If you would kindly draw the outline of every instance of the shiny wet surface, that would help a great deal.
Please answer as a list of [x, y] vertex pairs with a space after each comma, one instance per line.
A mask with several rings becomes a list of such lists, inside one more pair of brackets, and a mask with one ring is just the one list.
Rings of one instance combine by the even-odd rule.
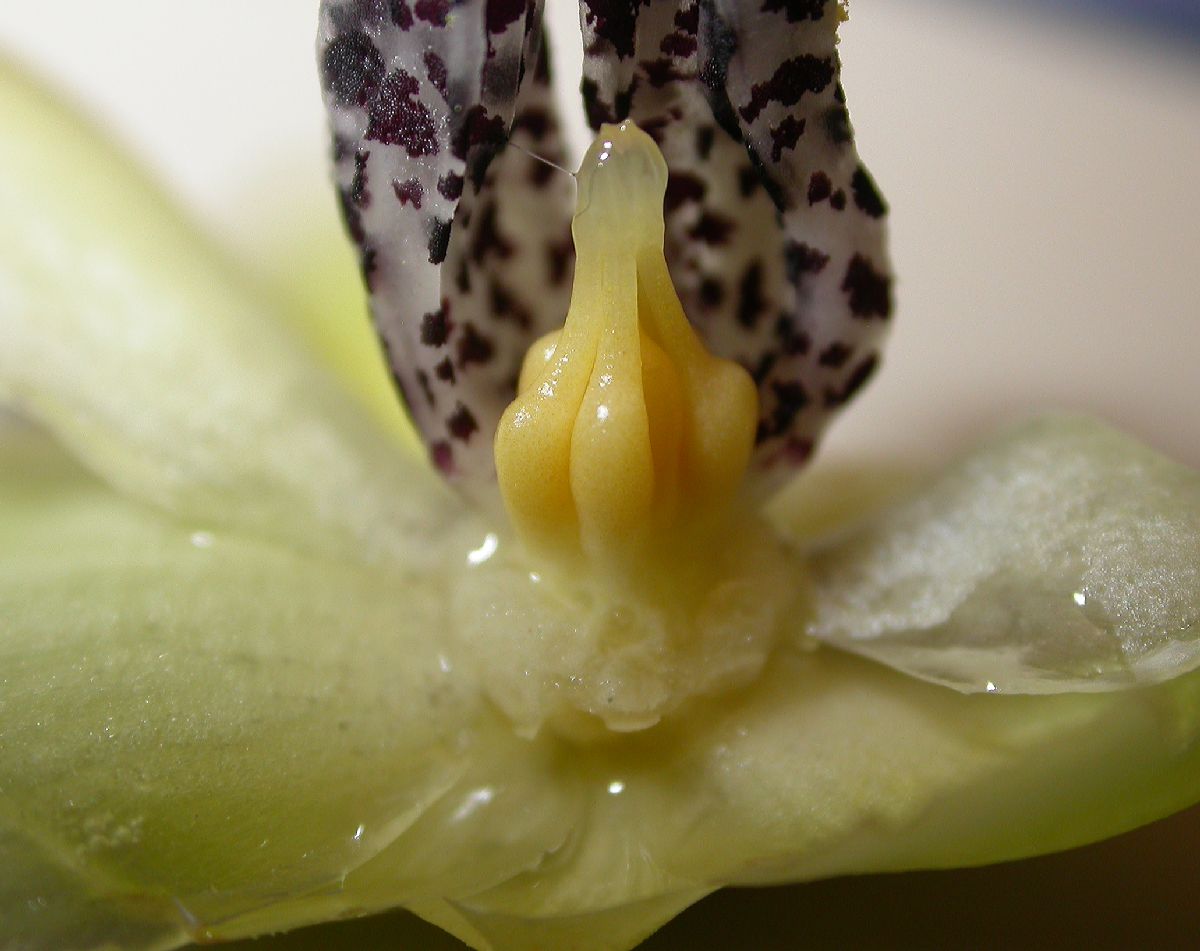
[[[639, 951], [794, 951], [829, 948], [896, 949], [936, 948], [1015, 949], [1177, 949], [1192, 948], [1200, 928], [1200, 909], [1195, 900], [1195, 883], [1200, 880], [1200, 806], [1158, 823], [1102, 843], [1050, 856], [975, 869], [846, 878], [770, 889], [724, 890], [692, 907], [639, 947]], [[279, 937], [224, 945], [231, 951], [451, 951], [465, 945], [407, 914], [389, 914], [339, 924], [318, 926]]]

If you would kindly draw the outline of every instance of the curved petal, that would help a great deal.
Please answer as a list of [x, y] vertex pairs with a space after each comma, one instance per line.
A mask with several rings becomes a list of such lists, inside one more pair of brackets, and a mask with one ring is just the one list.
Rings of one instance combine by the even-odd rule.
[[742, 708], [720, 713], [687, 766], [700, 771], [720, 808], [704, 821], [678, 860], [702, 866], [719, 855], [724, 863], [742, 855], [741, 872], [727, 873], [734, 883], [767, 883], [873, 871], [977, 865], [1063, 849], [1115, 834], [1183, 808], [1200, 798], [1200, 707], [1200, 678], [1195, 673], [1154, 688], [1106, 694], [1023, 697], [965, 696], [831, 651], [808, 658], [784, 659]]
[[15, 69], [0, 65], [0, 110], [6, 119], [0, 158], [0, 398], [41, 419], [102, 475], [124, 491], [217, 528], [234, 524], [309, 547], [356, 557], [405, 557], [404, 535], [434, 529], [445, 516], [443, 493], [415, 460], [408, 460], [393, 437], [375, 429], [314, 358], [292, 339], [226, 260], [179, 218], [166, 199], [137, 176], [124, 157]]
[[275, 167], [236, 190], [245, 210], [237, 222], [242, 248], [253, 248], [253, 256], [239, 256], [240, 263], [278, 304], [279, 314], [347, 390], [383, 428], [397, 435], [409, 451], [420, 453], [420, 440], [398, 399], [375, 332], [368, 319], [348, 320], [346, 314], [364, 314], [365, 294], [355, 253], [344, 237], [336, 201], [324, 179]]
[[672, 173], [667, 199], [668, 262], [687, 312], [716, 354], [741, 361], [759, 384], [760, 414], [755, 462], [768, 486], [808, 459], [827, 422], [874, 373], [892, 309], [890, 269], [884, 247], [886, 205], [856, 154], [842, 87], [836, 45], [842, 5], [837, 2], [739, 4], [722, 0], [657, 0], [628, 6], [581, 0], [585, 46], [583, 97], [592, 124], [630, 116], [657, 137]]
[[873, 658], [894, 669], [967, 691], [1034, 693], [1110, 690], [1167, 680], [1200, 666], [1200, 474], [1170, 461], [1101, 424], [1084, 419], [1050, 418], [1020, 427], [968, 455], [931, 484], [849, 537], [826, 547], [814, 563], [816, 607], [809, 633], [834, 645]]
[[162, 907], [143, 907], [138, 901], [124, 902], [111, 896], [121, 892], [120, 885], [93, 871], [81, 873], [71, 851], [46, 838], [23, 830], [19, 819], [0, 806], [0, 862], [6, 873], [0, 881], [0, 936], [8, 947], [27, 949], [58, 949], [62, 951], [110, 947], [134, 949], [169, 949], [185, 944], [189, 938], [173, 909]]
[[[475, 683], [449, 661], [431, 632], [445, 628], [446, 601], [434, 579], [392, 569], [355, 569], [331, 559], [305, 556], [231, 532], [209, 534], [118, 497], [40, 436], [5, 433], [0, 443], [0, 671], [0, 849], [19, 851], [0, 889], [0, 946], [53, 949], [102, 947], [109, 940], [129, 949], [173, 946], [190, 936], [255, 934], [421, 898], [489, 887], [531, 866], [566, 838], [572, 796], [549, 781], [546, 745], [519, 743], [481, 705]], [[28, 914], [47, 882], [53, 889], [47, 914]]]
[[562, 321], [570, 291], [570, 179], [515, 148], [504, 148], [509, 140], [555, 161], [563, 158], [540, 31], [541, 3], [517, 0], [350, 2], [327, 0], [322, 7], [320, 54], [344, 219], [358, 247], [375, 323], [399, 389], [438, 469], [468, 485], [489, 484], [494, 470], [490, 439], [501, 413], [513, 396], [521, 362], [532, 340]]
[[518, 951], [548, 946], [547, 934], [580, 951], [622, 951], [699, 894], [725, 884], [765, 884], [867, 872], [983, 864], [1068, 848], [1158, 819], [1200, 798], [1200, 676], [1195, 673], [1153, 688], [1113, 693], [1030, 697], [965, 696], [833, 651], [806, 654], [783, 652], [752, 691], [692, 712], [686, 724], [571, 757], [576, 772], [589, 783], [589, 808], [577, 834], [541, 866], [503, 885], [454, 903], [461, 935], [474, 935], [471, 946]]
[[[868, 870], [980, 863], [1066, 847], [1153, 819], [1200, 797], [1200, 674], [1146, 689], [1049, 697], [962, 695], [837, 652], [780, 652], [752, 688], [695, 706], [655, 729], [591, 744], [545, 735], [523, 742], [482, 700], [468, 673], [428, 635], [447, 626], [447, 598], [432, 580], [392, 569], [355, 569], [231, 534], [205, 535], [122, 500], [41, 441], [5, 445], [0, 480], [1, 705], [0, 844], [27, 850], [20, 881], [0, 889], [13, 908], [31, 900], [48, 876], [72, 876], [80, 888], [59, 893], [64, 919], [87, 923], [80, 935], [128, 936], [128, 947], [164, 947], [184, 930], [200, 938], [255, 934], [402, 902], [481, 948], [527, 951], [556, 936], [581, 951], [626, 949], [689, 902], [721, 884], [777, 881]], [[51, 921], [0, 914], [0, 938], [10, 943], [18, 921], [30, 947], [62, 949]]]

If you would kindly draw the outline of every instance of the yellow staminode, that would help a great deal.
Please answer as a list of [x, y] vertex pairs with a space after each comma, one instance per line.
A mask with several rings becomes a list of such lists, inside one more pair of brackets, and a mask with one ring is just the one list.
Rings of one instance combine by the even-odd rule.
[[573, 223], [576, 260], [572, 299], [563, 329], [536, 342], [525, 358], [515, 401], [506, 410], [496, 434], [495, 455], [503, 500], [518, 531], [530, 544], [564, 554], [578, 552], [604, 564], [627, 565], [655, 539], [680, 538], [727, 507], [748, 464], [757, 416], [756, 388], [740, 366], [710, 354], [692, 330], [673, 286], [664, 257], [663, 201], [667, 180], [667, 165], [652, 139], [631, 122], [602, 126], [579, 171], [577, 208]]

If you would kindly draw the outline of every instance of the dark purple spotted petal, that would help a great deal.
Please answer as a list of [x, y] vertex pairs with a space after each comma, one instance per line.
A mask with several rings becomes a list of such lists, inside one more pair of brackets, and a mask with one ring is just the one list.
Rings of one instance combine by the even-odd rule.
[[324, 92], [334, 139], [335, 170], [346, 227], [358, 247], [373, 318], [398, 387], [435, 463], [445, 473], [470, 485], [489, 482], [493, 473], [492, 438], [498, 418], [513, 397], [521, 360], [532, 339], [561, 323], [568, 302], [572, 259], [569, 243], [571, 180], [506, 144], [511, 139], [548, 158], [561, 161], [562, 152], [550, 96], [548, 65], [541, 47], [541, 0], [327, 0], [322, 4], [319, 55]]
[[808, 459], [825, 425], [873, 374], [892, 308], [891, 274], [885, 250], [885, 203], [856, 154], [840, 79], [835, 33], [842, 14], [837, 0], [631, 0], [580, 0], [585, 52], [583, 92], [591, 124], [632, 117], [658, 140], [671, 171], [667, 197], [667, 259], [687, 313], [716, 354], [740, 361], [756, 377], [761, 403], [755, 465], [771, 481]]

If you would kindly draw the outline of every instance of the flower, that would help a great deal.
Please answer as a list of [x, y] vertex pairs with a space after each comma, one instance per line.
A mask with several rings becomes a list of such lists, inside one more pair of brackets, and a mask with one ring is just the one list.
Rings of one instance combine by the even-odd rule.
[[[6, 430], [3, 471], [4, 859], [17, 890], [2, 925], [42, 945], [166, 945], [184, 933], [245, 934], [400, 901], [477, 942], [622, 947], [717, 883], [994, 859], [1082, 841], [1166, 812], [1196, 797], [1195, 675], [1141, 691], [1042, 697], [965, 697], [836, 652], [780, 653], [748, 689], [692, 711], [672, 728], [594, 747], [548, 733], [523, 740], [484, 698], [466, 651], [444, 642], [448, 589], [463, 538], [486, 542], [487, 524], [472, 517], [344, 394], [332, 374], [264, 313], [268, 308], [106, 147], [11, 72], [3, 80], [4, 147], [5, 219], [22, 225], [4, 233], [1, 392], [44, 430]], [[888, 553], [904, 539], [967, 541], [964, 568], [991, 554], [1000, 568], [980, 599], [948, 599], [993, 622], [997, 605], [1017, 605], [1016, 624], [1057, 616], [1077, 591], [1097, 606], [1156, 609], [1183, 634], [1195, 606], [1110, 588], [1148, 568], [1158, 591], [1187, 597], [1194, 556], [1195, 477], [1091, 425], [1051, 422], [983, 451], [849, 545], [834, 548], [816, 563], [830, 623], [872, 607], [844, 594], [930, 590], [919, 560]], [[1114, 518], [1107, 539], [1153, 525], [1178, 552], [1092, 550], [1081, 580], [1078, 549], [1011, 511], [1053, 512], [1064, 494]]]
[[[844, 6], [836, 2], [768, 4], [764, 9], [673, 0], [628, 4], [580, 3], [585, 49], [582, 95], [591, 127], [632, 118], [657, 141], [668, 168], [663, 239], [677, 293], [709, 350], [750, 370], [759, 394], [752, 463], [757, 472], [785, 472], [808, 459], [825, 424], [873, 376], [892, 309], [892, 281], [884, 247], [885, 202], [855, 150], [835, 43]], [[493, 468], [490, 435], [513, 397], [522, 361], [535, 340], [560, 326], [571, 288], [570, 181], [528, 153], [564, 160], [538, 3], [450, 4], [331, 2], [322, 3], [320, 57], [343, 216], [357, 247], [377, 329], [400, 391], [438, 469], [457, 482], [486, 482]]]

